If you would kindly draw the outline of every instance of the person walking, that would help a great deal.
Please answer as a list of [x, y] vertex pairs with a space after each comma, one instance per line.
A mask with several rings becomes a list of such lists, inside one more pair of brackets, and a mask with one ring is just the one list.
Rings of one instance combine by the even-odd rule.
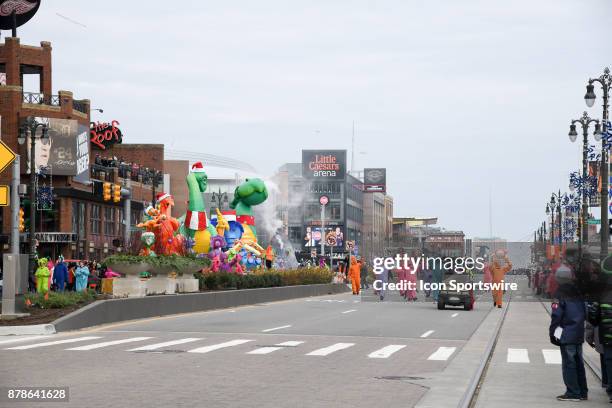
[[557, 269], [557, 280], [560, 284], [556, 295], [558, 299], [552, 303], [551, 322], [549, 328], [549, 334], [551, 343], [560, 347], [562, 362], [562, 377], [567, 390], [562, 394], [556, 397], [558, 401], [579, 401], [588, 399], [588, 390], [584, 365], [582, 345], [585, 335], [585, 329], [586, 309], [584, 301], [580, 298], [578, 291], [571, 281], [572, 277], [571, 269], [564, 264]]
[[[587, 321], [585, 327], [585, 342], [597, 351], [600, 357], [602, 387], [606, 389], [608, 388], [608, 370], [606, 365], [605, 352], [605, 345], [600, 332], [600, 327], [601, 322], [600, 315], [601, 311], [598, 302], [587, 303]], [[612, 403], [612, 397], [610, 401]]]
[[361, 289], [369, 289], [369, 285], [367, 281], [367, 277], [368, 273], [367, 265], [365, 261], [362, 261], [361, 264], [360, 269], [360, 273]]
[[361, 262], [357, 260], [355, 256], [351, 256], [351, 264], [349, 268], [349, 279], [351, 280], [352, 288], [353, 295], [358, 295], [360, 292], [360, 276]]
[[[494, 257], [493, 257], [490, 269], [491, 269], [492, 280], [493, 284], [501, 284], [505, 276], [512, 268], [512, 264], [506, 254], [502, 251], [497, 251]], [[502, 308], [503, 290], [498, 288], [498, 289], [493, 290], [493, 295], [494, 307]]]
[[75, 273], [75, 277], [76, 283], [75, 282], [76, 291], [79, 292], [86, 290], [87, 287], [88, 277], [90, 273], [89, 269], [83, 261], [79, 261], [79, 265], [76, 269]]

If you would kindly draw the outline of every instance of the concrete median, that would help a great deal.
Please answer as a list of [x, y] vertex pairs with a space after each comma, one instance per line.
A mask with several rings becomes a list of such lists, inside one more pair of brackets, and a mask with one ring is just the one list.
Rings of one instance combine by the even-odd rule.
[[150, 296], [139, 298], [129, 298], [102, 300], [97, 301], [53, 322], [56, 331], [67, 331], [116, 322], [160, 316], [235, 307], [260, 303], [286, 300], [305, 297], [342, 293], [350, 291], [345, 284], [316, 284], [314, 285], [306, 285], [211, 292], [170, 295]]

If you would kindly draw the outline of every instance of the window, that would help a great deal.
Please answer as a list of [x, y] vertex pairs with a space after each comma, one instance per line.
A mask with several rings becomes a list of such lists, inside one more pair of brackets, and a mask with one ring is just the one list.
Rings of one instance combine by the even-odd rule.
[[91, 222], [91, 234], [100, 234], [101, 232], [101, 209], [100, 205], [91, 204], [91, 214], [90, 218]]
[[104, 210], [104, 234], [108, 236], [116, 235], [115, 234], [115, 225], [114, 208], [110, 207], [105, 207]]
[[85, 203], [80, 202], [76, 201], [72, 201], [72, 231], [78, 235], [79, 239], [85, 239]]

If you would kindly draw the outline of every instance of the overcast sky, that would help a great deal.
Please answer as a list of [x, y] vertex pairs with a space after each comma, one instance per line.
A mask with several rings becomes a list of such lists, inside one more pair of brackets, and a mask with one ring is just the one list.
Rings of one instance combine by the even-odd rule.
[[[612, 65], [610, 26], [612, 2], [606, 0], [420, 1], [269, 1], [118, 1], [44, 0], [38, 14], [18, 31], [23, 43], [37, 45], [42, 39], [53, 42], [53, 90], [73, 90], [76, 99], [88, 98], [105, 113], [91, 116], [95, 120], [119, 119], [126, 143], [166, 143], [168, 148], [205, 152], [248, 161], [263, 174], [272, 174], [283, 162], [300, 162], [302, 148], [351, 148], [352, 121], [356, 121], [356, 167], [387, 167], [388, 190], [395, 200], [395, 216], [438, 216], [442, 227], [465, 230], [467, 236], [489, 236], [489, 190], [493, 195], [493, 234], [513, 240], [529, 239], [545, 217], [545, 204], [553, 190], [567, 189], [569, 172], [580, 168], [581, 148], [567, 139], [569, 120], [579, 117], [586, 107], [583, 99], [587, 77], [600, 75], [606, 65]], [[601, 117], [600, 98], [589, 114]]]

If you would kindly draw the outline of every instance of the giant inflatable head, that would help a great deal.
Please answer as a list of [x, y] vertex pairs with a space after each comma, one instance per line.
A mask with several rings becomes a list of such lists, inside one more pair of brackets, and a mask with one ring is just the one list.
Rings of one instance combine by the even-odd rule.
[[236, 204], [240, 201], [249, 206], [257, 205], [262, 203], [268, 198], [268, 192], [264, 181], [258, 178], [247, 179], [235, 189], [234, 198], [229, 207], [235, 208]]

